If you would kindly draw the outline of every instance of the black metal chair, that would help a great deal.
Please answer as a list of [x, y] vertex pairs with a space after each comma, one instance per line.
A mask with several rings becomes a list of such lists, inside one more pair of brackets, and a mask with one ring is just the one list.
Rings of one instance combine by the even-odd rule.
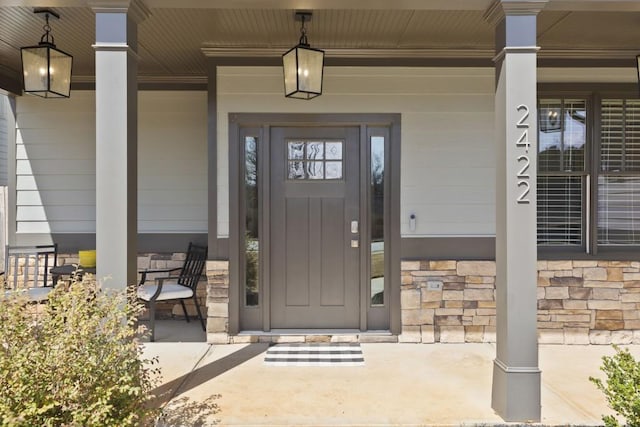
[[4, 270], [0, 273], [4, 278], [5, 288], [4, 295], [6, 296], [13, 292], [23, 292], [30, 302], [42, 302], [47, 300], [50, 292], [57, 281], [57, 277], [50, 274], [50, 268], [56, 267], [57, 261], [57, 244], [50, 245], [24, 246], [6, 246]]
[[[191, 322], [183, 300], [193, 298], [198, 316], [200, 320], [203, 330], [206, 330], [205, 322], [198, 303], [197, 292], [197, 287], [203, 272], [209, 248], [190, 243], [183, 266], [178, 268], [168, 269], [145, 270], [141, 271], [141, 279], [137, 291], [137, 298], [148, 304], [151, 334], [150, 341], [155, 341], [155, 307], [156, 301], [180, 300], [187, 322]], [[162, 277], [156, 277], [153, 284], [145, 284], [148, 274], [175, 273], [179, 274]]]

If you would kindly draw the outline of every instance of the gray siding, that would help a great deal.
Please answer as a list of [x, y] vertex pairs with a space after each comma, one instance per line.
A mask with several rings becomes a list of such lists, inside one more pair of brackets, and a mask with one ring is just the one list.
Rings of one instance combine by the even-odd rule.
[[[310, 102], [287, 99], [282, 94], [282, 70], [277, 67], [218, 67], [218, 236], [227, 236], [229, 227], [228, 192], [228, 113], [239, 112], [352, 113], [402, 113], [401, 216], [401, 233], [406, 237], [487, 236], [495, 235], [495, 202], [494, 91], [494, 72], [492, 68], [326, 67], [322, 96]], [[417, 218], [416, 231], [409, 230], [409, 216], [412, 212]]]
[[[308, 103], [283, 97], [281, 67], [242, 67], [222, 66], [217, 69], [218, 113], [217, 150], [218, 160], [217, 178], [218, 236], [227, 237], [229, 228], [228, 151], [228, 113], [400, 113], [402, 117], [401, 212], [401, 232], [403, 237], [432, 239], [469, 237], [476, 238], [493, 237], [495, 233], [495, 164], [494, 119], [495, 78], [493, 68], [462, 68], [440, 67], [435, 68], [391, 67], [325, 67], [323, 95]], [[636, 70], [631, 68], [540, 68], [538, 72], [538, 82], [637, 82]], [[413, 213], [417, 219], [415, 231], [409, 229], [409, 217]], [[488, 251], [478, 252], [481, 257]]]
[[[26, 241], [29, 235], [72, 233], [95, 233], [95, 93], [91, 91], [74, 91], [71, 98], [62, 100], [46, 100], [27, 96], [17, 99], [16, 170], [16, 230], [18, 240]], [[140, 233], [207, 233], [206, 91], [152, 91], [139, 93], [139, 158], [138, 229]]]
[[0, 186], [8, 186], [8, 121], [7, 115], [10, 113], [9, 101], [7, 96], [3, 94], [0, 94]]
[[145, 91], [140, 93], [139, 102], [139, 191], [138, 200], [139, 214], [138, 229], [140, 233], [207, 233], [207, 221], [207, 97], [206, 92]]
[[93, 92], [82, 92], [76, 91], [70, 99], [57, 99], [51, 100], [28, 96], [17, 98], [16, 137], [16, 235], [36, 233], [95, 233], [95, 100]]

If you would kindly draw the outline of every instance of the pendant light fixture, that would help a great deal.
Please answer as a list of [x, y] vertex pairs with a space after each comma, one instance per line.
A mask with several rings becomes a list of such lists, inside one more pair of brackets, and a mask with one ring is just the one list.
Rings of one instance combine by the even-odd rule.
[[301, 35], [298, 44], [283, 55], [284, 83], [286, 97], [310, 100], [322, 94], [323, 67], [324, 59], [324, 50], [311, 48], [308, 42], [306, 32], [305, 23], [311, 20], [312, 12], [296, 12], [296, 21], [301, 21]]
[[24, 92], [30, 94], [46, 98], [68, 98], [70, 94], [71, 73], [73, 60], [72, 56], [56, 48], [49, 23], [50, 18], [60, 19], [60, 15], [49, 9], [35, 9], [33, 13], [44, 14], [45, 24], [43, 28], [45, 32], [42, 36], [38, 45], [21, 48], [24, 88]]

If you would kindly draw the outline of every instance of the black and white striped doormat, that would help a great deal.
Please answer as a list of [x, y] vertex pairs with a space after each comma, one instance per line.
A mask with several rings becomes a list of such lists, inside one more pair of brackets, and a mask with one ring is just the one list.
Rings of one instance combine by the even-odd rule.
[[272, 346], [267, 350], [264, 361], [265, 364], [271, 366], [364, 366], [364, 357], [359, 343], [292, 343], [290, 344], [277, 344]]

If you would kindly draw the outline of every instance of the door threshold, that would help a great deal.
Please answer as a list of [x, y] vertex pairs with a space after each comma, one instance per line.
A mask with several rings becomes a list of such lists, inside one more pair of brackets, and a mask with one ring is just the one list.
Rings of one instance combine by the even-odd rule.
[[240, 332], [236, 335], [229, 336], [229, 342], [234, 344], [263, 343], [275, 344], [282, 343], [398, 343], [398, 336], [393, 334], [388, 330], [379, 330], [361, 331], [357, 329], [273, 329], [270, 331], [255, 331], [247, 330]]
[[391, 332], [387, 330], [381, 330], [361, 331], [357, 329], [273, 329], [270, 331], [254, 331], [248, 330], [239, 332], [237, 336], [328, 336], [332, 336], [337, 335], [346, 336], [353, 335], [351, 336], [373, 335], [392, 336]]

